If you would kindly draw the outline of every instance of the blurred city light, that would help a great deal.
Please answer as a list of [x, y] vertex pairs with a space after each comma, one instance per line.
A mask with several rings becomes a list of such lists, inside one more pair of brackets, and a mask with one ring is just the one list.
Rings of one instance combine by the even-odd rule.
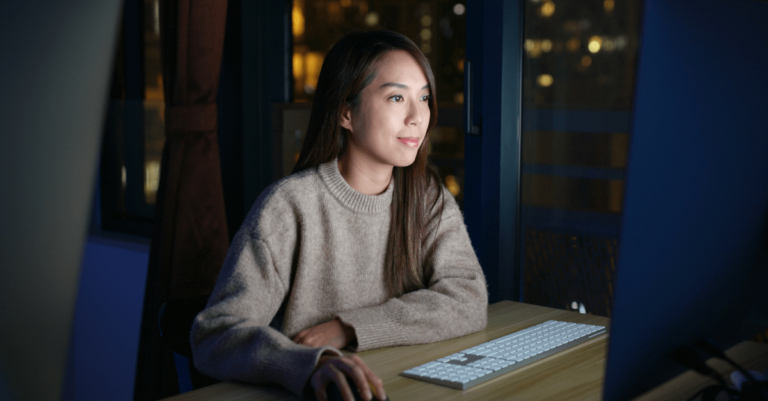
[[365, 17], [365, 24], [370, 27], [377, 25], [379, 21], [379, 15], [375, 12], [370, 12], [372, 13], [368, 13]]
[[447, 175], [444, 180], [446, 186], [449, 191], [454, 197], [458, 195], [460, 191], [460, 187], [457, 181], [455, 176], [451, 175]]
[[307, 86], [311, 87], [312, 93], [316, 87], [324, 57], [321, 53], [317, 52], [308, 52], [305, 57], [305, 68], [306, 72], [305, 81], [305, 91]]
[[154, 203], [157, 191], [159, 186], [160, 174], [160, 161], [151, 161], [145, 164], [145, 183], [144, 187], [145, 197], [147, 203]]
[[293, 73], [294, 79], [299, 80], [304, 74], [304, 56], [300, 53], [294, 53], [292, 62], [293, 64]]
[[549, 17], [553, 15], [555, 11], [555, 4], [551, 1], [546, 1], [541, 7], [541, 15], [544, 17]]
[[595, 53], [599, 52], [601, 48], [602, 44], [602, 38], [596, 35], [591, 37], [588, 44], [588, 48], [590, 52]]
[[551, 51], [552, 49], [552, 41], [549, 39], [545, 39], [541, 41], [541, 50], [546, 53]]
[[305, 25], [304, 16], [302, 10], [301, 4], [299, 0], [294, 0], [293, 4], [292, 13], [292, 32], [294, 37], [299, 37], [303, 35], [305, 30]]
[[579, 39], [574, 37], [568, 40], [566, 46], [569, 52], [575, 52], [579, 49], [581, 44]]
[[551, 75], [547, 74], [542, 74], [538, 76], [537, 81], [538, 84], [543, 87], [548, 87], [552, 85], [553, 83], [553, 78]]

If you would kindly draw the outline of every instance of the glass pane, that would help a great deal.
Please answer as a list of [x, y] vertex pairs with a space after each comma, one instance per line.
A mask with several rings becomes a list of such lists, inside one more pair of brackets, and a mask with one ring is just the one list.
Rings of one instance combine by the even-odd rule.
[[464, 133], [461, 128], [451, 127], [442, 127], [438, 126], [431, 134], [430, 145], [430, 158], [440, 173], [443, 183], [446, 187], [454, 196], [458, 204], [462, 207], [464, 196], [463, 190], [464, 176]]
[[162, 73], [162, 62], [160, 50], [159, 0], [144, 0], [144, 94], [144, 169], [144, 203], [154, 205], [159, 184], [161, 160], [165, 137], [163, 80]]
[[609, 316], [621, 218], [625, 172], [627, 163], [641, 7], [641, 0], [582, 2], [558, 2], [547, 0], [528, 0], [526, 4], [524, 36], [522, 170], [521, 205], [523, 299], [527, 302]]
[[118, 231], [147, 236], [151, 233], [151, 226], [159, 183], [161, 159], [165, 138], [165, 110], [160, 45], [159, 0], [133, 0], [125, 3], [124, 20], [114, 65], [113, 79], [102, 148], [101, 168], [102, 226], [105, 230]]
[[463, 4], [454, 0], [434, 0], [415, 2], [408, 0], [293, 0], [292, 21], [294, 46], [293, 55], [294, 102], [312, 101], [320, 69], [326, 53], [339, 37], [353, 30], [366, 31], [378, 29], [392, 29], [407, 36], [421, 47], [433, 68], [436, 81], [438, 103], [462, 102], [463, 64], [465, 44], [465, 9]]

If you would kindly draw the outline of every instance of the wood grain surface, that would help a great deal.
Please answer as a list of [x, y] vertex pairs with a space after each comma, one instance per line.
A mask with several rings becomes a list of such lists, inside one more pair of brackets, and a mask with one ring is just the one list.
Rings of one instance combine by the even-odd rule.
[[[485, 330], [469, 335], [437, 343], [379, 349], [357, 353], [384, 381], [387, 394], [392, 401], [409, 400], [599, 400], [601, 396], [607, 348], [607, 335], [602, 335], [577, 346], [466, 390], [453, 389], [400, 376], [402, 371], [549, 320], [555, 320], [609, 326], [609, 318], [508, 301], [504, 301], [488, 306], [489, 320]], [[226, 382], [165, 399], [169, 401], [302, 400], [278, 387]], [[712, 384], [712, 380], [691, 372], [687, 372], [638, 398], [640, 400], [675, 400], [686, 399], [705, 386]], [[768, 345], [745, 342], [729, 350], [728, 355], [750, 368], [762, 371], [768, 367]], [[711, 366], [727, 374], [733, 370], [724, 363], [711, 362]]]

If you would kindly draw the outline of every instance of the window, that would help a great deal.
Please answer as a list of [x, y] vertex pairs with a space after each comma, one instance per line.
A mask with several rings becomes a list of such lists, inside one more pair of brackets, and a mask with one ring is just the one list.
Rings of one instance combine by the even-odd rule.
[[165, 135], [164, 116], [164, 99], [160, 47], [159, 0], [133, 0], [125, 3], [122, 27], [116, 54], [102, 149], [100, 176], [100, 189], [102, 201], [101, 214], [102, 227], [107, 230], [146, 236], [150, 236], [160, 175], [160, 167]]
[[526, 0], [525, 7], [523, 77], [523, 114], [521, 190], [521, 240], [524, 301], [568, 310], [574, 304], [590, 313], [609, 316], [620, 228], [624, 178], [627, 161], [642, 1], [555, 2], [550, 0]]

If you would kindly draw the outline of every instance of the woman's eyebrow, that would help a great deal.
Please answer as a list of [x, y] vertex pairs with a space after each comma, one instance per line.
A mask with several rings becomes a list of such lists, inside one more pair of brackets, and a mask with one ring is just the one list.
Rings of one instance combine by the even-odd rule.
[[[390, 82], [388, 82], [381, 85], [380, 88], [387, 87], [394, 87], [398, 88], [407, 89], [408, 87], [407, 85], [400, 83]], [[429, 84], [427, 84], [421, 88], [422, 90], [427, 89], [429, 89]]]

